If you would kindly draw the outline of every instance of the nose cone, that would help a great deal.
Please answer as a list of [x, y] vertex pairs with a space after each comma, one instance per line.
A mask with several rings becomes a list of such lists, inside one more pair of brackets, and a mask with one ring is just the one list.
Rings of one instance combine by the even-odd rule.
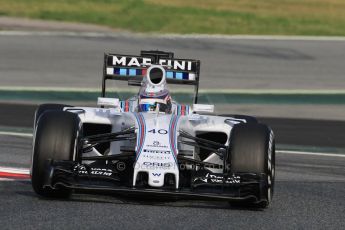
[[153, 187], [162, 187], [164, 184], [164, 174], [161, 172], [150, 172], [148, 176], [148, 184]]

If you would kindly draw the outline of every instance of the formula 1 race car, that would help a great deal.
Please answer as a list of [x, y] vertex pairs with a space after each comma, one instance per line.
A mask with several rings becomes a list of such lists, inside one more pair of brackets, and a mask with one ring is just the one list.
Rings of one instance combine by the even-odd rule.
[[[273, 131], [267, 126], [258, 122], [254, 117], [242, 115], [214, 115], [214, 105], [198, 104], [198, 96], [200, 61], [188, 59], [175, 59], [173, 53], [158, 51], [141, 51], [141, 56], [132, 56], [113, 54], [105, 54], [102, 94], [98, 99], [98, 108], [76, 107], [57, 104], [42, 104], [36, 111], [34, 125], [33, 151], [31, 171], [32, 185], [35, 192], [43, 197], [67, 197], [73, 192], [108, 192], [114, 194], [162, 198], [167, 197], [177, 199], [221, 200], [237, 204], [248, 204], [263, 208], [269, 206], [273, 195], [275, 172], [275, 144]], [[138, 93], [125, 101], [108, 96], [107, 80], [122, 80], [139, 87]], [[174, 84], [192, 85], [195, 89], [193, 106], [176, 103], [167, 87]]]

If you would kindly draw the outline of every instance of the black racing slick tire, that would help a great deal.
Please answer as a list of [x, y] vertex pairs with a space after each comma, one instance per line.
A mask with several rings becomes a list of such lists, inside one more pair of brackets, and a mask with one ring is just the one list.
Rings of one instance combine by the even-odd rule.
[[70, 195], [71, 190], [64, 188], [59, 188], [53, 189], [44, 186], [49, 176], [49, 162], [56, 160], [76, 160], [79, 150], [79, 145], [82, 134], [82, 124], [77, 114], [61, 111], [48, 111], [41, 115], [37, 122], [37, 126], [34, 135], [34, 140], [32, 160], [31, 171], [31, 176], [32, 186], [35, 192], [40, 195], [45, 197], [66, 198]]
[[254, 173], [263, 175], [264, 181], [260, 183], [259, 193], [257, 196], [257, 200], [254, 205], [260, 208], [264, 208], [268, 207], [272, 199], [274, 190], [275, 168], [275, 143], [273, 131], [270, 128], [263, 124], [238, 124], [233, 127], [230, 137], [230, 145], [227, 162], [230, 166], [232, 173]]
[[38, 120], [40, 116], [44, 113], [48, 111], [64, 111], [62, 110], [66, 107], [71, 107], [70, 105], [58, 104], [42, 104], [40, 105], [39, 105], [35, 112], [34, 119], [34, 130], [35, 130], [37, 123]]

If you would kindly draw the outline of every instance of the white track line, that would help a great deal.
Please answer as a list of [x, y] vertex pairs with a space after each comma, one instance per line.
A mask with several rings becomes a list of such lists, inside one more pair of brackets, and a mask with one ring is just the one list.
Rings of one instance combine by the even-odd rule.
[[7, 167], [0, 167], [0, 172], [12, 173], [19, 174], [24, 174], [29, 175], [30, 171], [28, 168], [23, 168]]
[[277, 150], [276, 153], [283, 154], [291, 154], [300, 155], [319, 156], [336, 157], [343, 157], [344, 159], [345, 155], [345, 154], [326, 153], [309, 152], [301, 151], [295, 151], [281, 150]]
[[15, 179], [5, 178], [0, 178], [0, 181], [19, 181]]
[[23, 137], [32, 137], [33, 135], [29, 133], [12, 132], [3, 131], [0, 131], [0, 135], [12, 136]]

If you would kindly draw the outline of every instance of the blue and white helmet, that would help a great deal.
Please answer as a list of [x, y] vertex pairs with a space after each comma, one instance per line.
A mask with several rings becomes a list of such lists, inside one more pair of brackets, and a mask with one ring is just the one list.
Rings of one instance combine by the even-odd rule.
[[171, 103], [171, 98], [170, 93], [166, 86], [166, 73], [164, 68], [160, 65], [152, 65], [148, 68], [146, 76], [143, 79], [141, 88], [139, 92], [138, 99], [138, 112], [158, 112], [171, 113], [172, 104]]
[[169, 90], [165, 89], [158, 92], [147, 92], [143, 90], [139, 93], [138, 110], [140, 112], [157, 112], [171, 113], [171, 109], [172, 105], [171, 102], [171, 98]]

